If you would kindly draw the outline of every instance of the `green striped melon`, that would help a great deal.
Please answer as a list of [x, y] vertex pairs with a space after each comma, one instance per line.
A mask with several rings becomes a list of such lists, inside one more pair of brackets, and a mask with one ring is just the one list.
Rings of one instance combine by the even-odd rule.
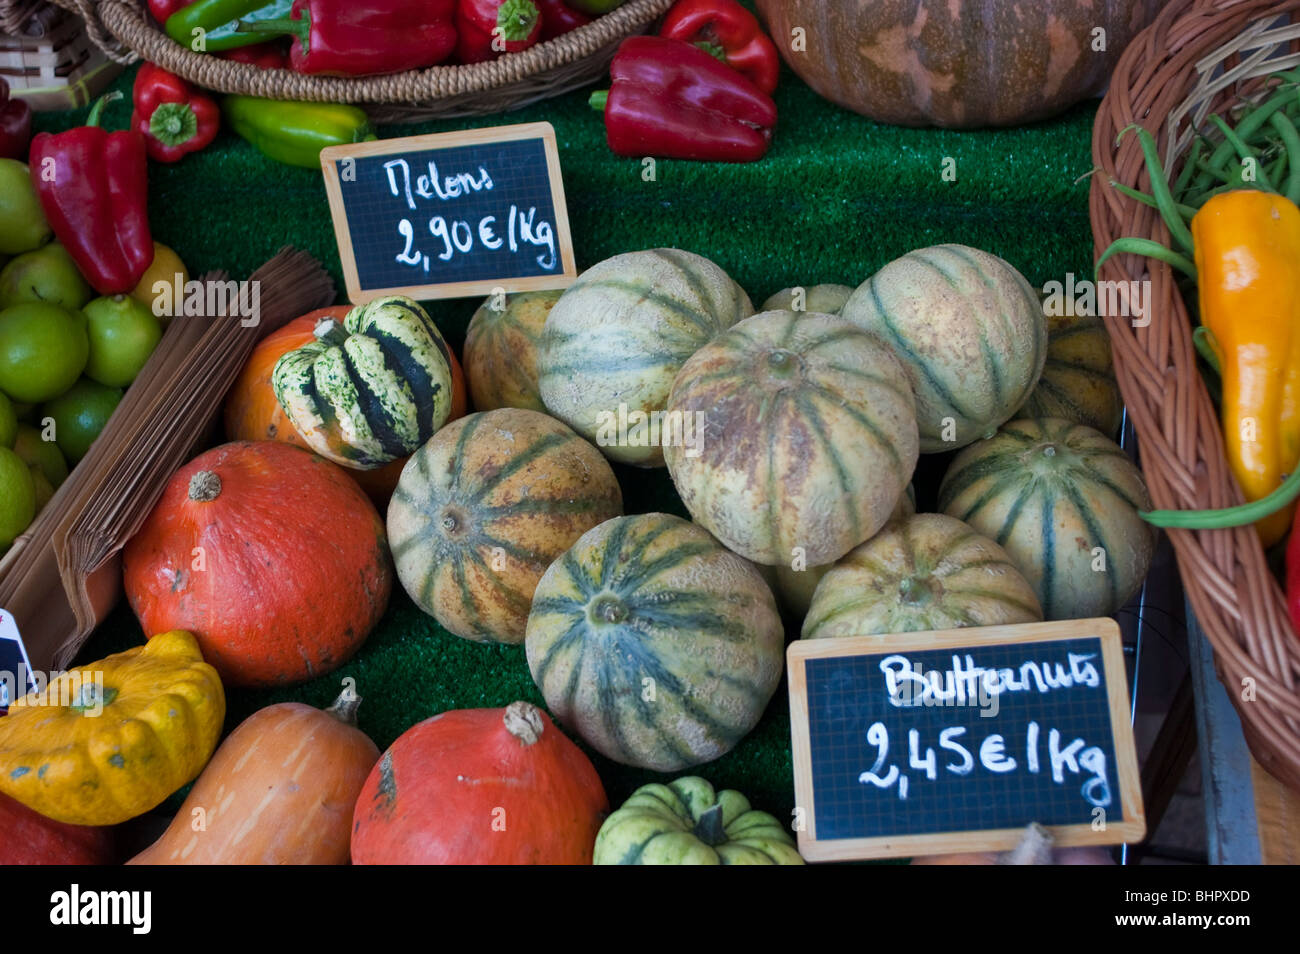
[[784, 632], [771, 592], [752, 566], [723, 547], [702, 528], [672, 515], [656, 513], [611, 519], [588, 532], [547, 570], [535, 592], [525, 643], [529, 668], [551, 712], [604, 756], [624, 764], [661, 771], [673, 771], [710, 761], [730, 751], [757, 723], [777, 687], [783, 668]]
[[920, 514], [895, 522], [844, 557], [823, 578], [816, 590], [800, 634], [806, 639], [899, 633], [1034, 622], [1043, 619], [1033, 588], [1002, 548], [961, 521], [939, 514]]
[[1112, 438], [1117, 435], [1122, 421], [1123, 403], [1114, 372], [1110, 340], [1100, 317], [1075, 315], [1069, 300], [1061, 313], [1046, 311], [1049, 339], [1046, 362], [1038, 384], [1026, 403], [1014, 417], [1018, 419], [1060, 418], [1091, 427]]
[[1094, 429], [1059, 419], [1017, 420], [1003, 427], [995, 437], [968, 447], [953, 460], [940, 488], [939, 508], [998, 541], [1034, 585], [1048, 620], [1061, 620], [1109, 616], [1118, 612], [1140, 587], [1148, 571], [1158, 533], [1137, 514], [1153, 506], [1141, 474], [1118, 445]]
[[546, 411], [538, 390], [537, 353], [542, 331], [551, 309], [562, 294], [559, 289], [489, 297], [474, 313], [467, 329], [464, 352], [464, 368], [474, 408], [480, 412], [507, 407]]
[[850, 286], [835, 284], [823, 284], [810, 286], [800, 286], [782, 289], [771, 296], [761, 306], [760, 311], [788, 310], [790, 311], [838, 315], [854, 290]]
[[668, 404], [670, 417], [697, 424], [703, 441], [668, 443], [664, 453], [674, 484], [693, 518], [732, 550], [751, 561], [782, 566], [800, 557], [811, 567], [832, 562], [884, 526], [912, 476], [918, 455], [914, 400], [905, 369], [887, 347], [840, 317], [783, 311], [763, 313], [744, 320], [689, 358], [676, 378]]
[[593, 865], [800, 865], [805, 864], [785, 826], [769, 813], [753, 810], [745, 796], [734, 790], [717, 791], [706, 779], [686, 776], [666, 784], [652, 783], [641, 787], [602, 824], [594, 844]]
[[590, 268], [559, 298], [546, 321], [538, 357], [540, 394], [548, 410], [598, 446], [613, 460], [643, 466], [663, 466], [663, 456], [650, 415], [663, 412], [676, 372], [691, 355], [727, 328], [754, 312], [749, 297], [722, 269], [699, 255], [675, 249], [656, 249], [617, 255]]
[[913, 251], [885, 266], [856, 290], [841, 312], [844, 318], [878, 335], [897, 352], [907, 366], [914, 385], [923, 454], [953, 450], [990, 435], [1022, 406], [1037, 384], [1047, 353], [1047, 327], [1038, 295], [1017, 270], [997, 256], [961, 245], [942, 245]]
[[[816, 589], [823, 577], [833, 568], [834, 563], [796, 568], [799, 564], [793, 563], [776, 567], [759, 567], [760, 571], [771, 570], [770, 578], [765, 574], [781, 607], [790, 615], [800, 619], [806, 616]], [[889, 519], [892, 522], [912, 516], [916, 512], [914, 487], [909, 484]]]
[[317, 323], [314, 340], [279, 357], [270, 380], [278, 402], [293, 426], [316, 453], [338, 464], [361, 470], [375, 469], [414, 452], [448, 420], [451, 411], [452, 379], [450, 352], [436, 325], [424, 310], [411, 299], [398, 296], [378, 299], [350, 310], [341, 326], [331, 317]]
[[547, 568], [585, 532], [622, 512], [621, 490], [604, 456], [565, 425], [539, 412], [521, 409], [500, 409], [469, 415], [444, 427], [406, 463], [388, 508], [387, 526], [398, 577], [413, 601], [456, 636], [478, 641], [522, 643], [534, 589]]

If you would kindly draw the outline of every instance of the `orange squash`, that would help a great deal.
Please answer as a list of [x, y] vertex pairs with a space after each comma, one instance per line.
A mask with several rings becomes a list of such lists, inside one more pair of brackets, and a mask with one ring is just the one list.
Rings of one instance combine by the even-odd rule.
[[360, 699], [347, 688], [325, 711], [300, 703], [282, 703], [263, 708], [242, 722], [219, 747], [163, 836], [127, 864], [344, 864], [348, 862], [353, 812], [357, 797], [380, 753], [374, 742], [356, 727], [356, 712]]
[[357, 800], [351, 849], [355, 864], [514, 864], [591, 865], [596, 836], [609, 807], [601, 781], [588, 757], [535, 706], [517, 701], [504, 708], [445, 711], [410, 728], [398, 738], [375, 765]]
[[[267, 336], [257, 345], [228, 393], [224, 408], [224, 428], [229, 441], [277, 440], [310, 449], [283, 412], [271, 388], [271, 373], [282, 355], [314, 340], [313, 330], [322, 318], [333, 318], [341, 322], [352, 307], [344, 305], [320, 309], [293, 320]], [[380, 510], [385, 507], [395, 488], [407, 457], [372, 471], [348, 471], [348, 475], [362, 487]], [[464, 372], [454, 353], [449, 351], [453, 391], [450, 421], [463, 416], [468, 412], [467, 388]]]
[[202, 454], [175, 473], [153, 511], [124, 551], [124, 588], [146, 633], [185, 628], [196, 635], [204, 658], [218, 670], [224, 685], [278, 687], [333, 671], [354, 654], [384, 613], [394, 577], [383, 520], [356, 484], [337, 466], [289, 443], [263, 441], [227, 443]]

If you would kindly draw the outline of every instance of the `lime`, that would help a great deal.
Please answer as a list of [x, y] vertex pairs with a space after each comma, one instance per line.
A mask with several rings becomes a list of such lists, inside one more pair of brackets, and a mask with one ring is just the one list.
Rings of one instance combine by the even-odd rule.
[[29, 472], [32, 476], [35, 495], [35, 510], [38, 515], [54, 496], [56, 489], [40, 469], [35, 467], [29, 467]]
[[94, 296], [94, 291], [81, 275], [72, 257], [59, 242], [51, 242], [41, 248], [14, 258], [0, 273], [0, 310], [22, 302], [43, 302], [60, 305], [73, 310], [81, 308]]
[[37, 402], [46, 401], [62, 393], [76, 382], [87, 362], [89, 346], [82, 316], [56, 305], [39, 303], [25, 303], [0, 311], [0, 390], [19, 402]]
[[[178, 281], [183, 294], [184, 285], [189, 279], [188, 270], [175, 251], [160, 243], [154, 242], [155, 254], [151, 264], [135, 288], [130, 293], [131, 297], [148, 307], [160, 321], [171, 314], [176, 293], [175, 289]], [[160, 282], [167, 283], [165, 292], [155, 287]], [[160, 295], [164, 296], [160, 303]]]
[[18, 430], [18, 419], [15, 407], [8, 397], [0, 392], [0, 448], [12, 448], [16, 439]]
[[125, 387], [133, 381], [152, 353], [162, 335], [161, 325], [150, 309], [133, 297], [119, 295], [95, 299], [85, 306], [89, 346], [89, 357], [84, 373], [93, 380], [111, 387]]
[[31, 524], [36, 512], [36, 492], [31, 472], [19, 456], [7, 448], [0, 448], [0, 548], [7, 548]]
[[19, 423], [13, 449], [34, 471], [39, 471], [54, 488], [59, 487], [68, 476], [68, 465], [54, 440], [47, 441], [42, 439], [41, 431], [34, 427], [23, 423]]
[[53, 419], [58, 447], [69, 462], [75, 464], [84, 457], [107, 423], [122, 396], [120, 389], [105, 386], [83, 377], [65, 393], [44, 405], [42, 415]]
[[48, 241], [52, 233], [35, 192], [27, 165], [12, 159], [0, 159], [0, 253], [14, 255], [36, 249]]

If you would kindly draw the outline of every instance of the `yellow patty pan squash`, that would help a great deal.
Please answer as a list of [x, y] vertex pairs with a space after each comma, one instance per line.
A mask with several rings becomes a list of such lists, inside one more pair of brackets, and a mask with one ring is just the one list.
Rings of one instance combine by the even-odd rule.
[[225, 695], [216, 671], [204, 661], [193, 634], [178, 630], [154, 636], [146, 644], [61, 674], [42, 691], [17, 700], [0, 721], [0, 790], [50, 819], [77, 825], [114, 825], [152, 809], [200, 773], [216, 748], [225, 715]]

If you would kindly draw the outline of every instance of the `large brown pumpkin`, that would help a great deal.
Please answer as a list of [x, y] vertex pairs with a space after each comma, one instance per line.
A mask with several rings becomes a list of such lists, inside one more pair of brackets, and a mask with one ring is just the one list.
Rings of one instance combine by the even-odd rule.
[[346, 864], [349, 858], [353, 805], [380, 752], [355, 723], [359, 697], [347, 688], [325, 711], [302, 703], [286, 702], [262, 708], [246, 719], [224, 741], [202, 773], [164, 834], [128, 864]]
[[277, 686], [332, 672], [354, 654], [383, 614], [390, 594], [393, 574], [384, 525], [373, 505], [341, 468], [302, 449], [276, 441], [227, 443], [204, 453], [176, 472], [150, 515], [124, 551], [124, 586], [132, 607], [147, 634], [182, 629], [195, 633], [205, 660], [216, 668], [226, 686]]
[[882, 122], [911, 126], [971, 127], [1016, 125], [1051, 116], [1102, 90], [1125, 45], [1159, 12], [1160, 0], [1098, 0], [1086, 4], [1068, 0], [757, 0], [757, 5], [787, 63], [821, 96]]

